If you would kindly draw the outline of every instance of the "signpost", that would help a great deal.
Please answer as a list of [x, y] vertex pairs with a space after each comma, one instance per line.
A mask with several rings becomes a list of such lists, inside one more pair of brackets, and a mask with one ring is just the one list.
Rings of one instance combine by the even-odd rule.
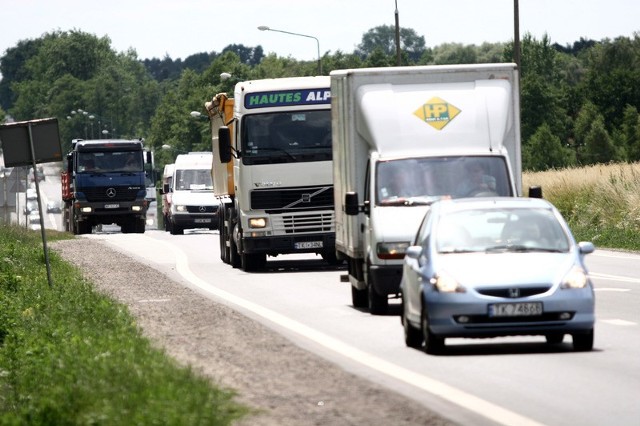
[[[0, 141], [3, 151], [5, 167], [32, 166], [35, 174], [37, 164], [47, 162], [62, 161], [62, 155], [57, 118], [48, 118], [0, 125]], [[40, 217], [41, 232], [49, 287], [52, 283], [42, 208], [38, 179], [34, 179], [36, 187], [38, 206]]]

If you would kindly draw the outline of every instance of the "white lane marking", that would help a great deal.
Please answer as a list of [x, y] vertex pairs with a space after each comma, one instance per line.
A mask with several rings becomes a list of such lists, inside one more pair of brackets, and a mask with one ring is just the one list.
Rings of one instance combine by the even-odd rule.
[[595, 273], [591, 272], [588, 274], [592, 277], [596, 278], [600, 278], [613, 281], [627, 282], [634, 283], [640, 283], [640, 278], [636, 278], [628, 277], [614, 275]]
[[597, 321], [613, 325], [624, 326], [630, 326], [637, 325], [637, 323], [635, 322], [625, 320], [621, 319], [608, 319], [604, 320], [599, 320]]
[[438, 396], [503, 425], [534, 426], [542, 426], [542, 424], [492, 403], [433, 379], [406, 369], [369, 354], [271, 310], [212, 286], [192, 273], [188, 265], [188, 260], [184, 252], [163, 241], [157, 241], [163, 244], [174, 253], [176, 260], [176, 271], [187, 280], [200, 289], [250, 311], [284, 328], [294, 332], [354, 361], [360, 362], [370, 368], [423, 390]]
[[631, 289], [617, 288], [594, 288], [594, 291], [597, 292], [627, 292], [631, 291]]

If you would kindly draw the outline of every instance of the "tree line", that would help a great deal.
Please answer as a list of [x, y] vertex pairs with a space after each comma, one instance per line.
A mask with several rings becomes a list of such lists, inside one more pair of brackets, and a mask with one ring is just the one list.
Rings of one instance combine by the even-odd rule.
[[[23, 40], [0, 57], [0, 123], [6, 115], [18, 121], [57, 116], [64, 150], [68, 149], [73, 138], [144, 138], [147, 146], [155, 150], [158, 166], [171, 162], [178, 152], [210, 150], [210, 131], [207, 123], [190, 115], [191, 110], [204, 113], [203, 104], [218, 92], [232, 92], [235, 82], [251, 79], [314, 75], [318, 72], [316, 61], [303, 61], [264, 52], [261, 46], [250, 47], [232, 43], [219, 52], [197, 53], [184, 59], [156, 58], [141, 60], [134, 49], [123, 52], [113, 51], [109, 38], [73, 30], [49, 32], [37, 39]], [[520, 70], [522, 155], [524, 169], [534, 171], [610, 162], [635, 162], [640, 160], [640, 37], [637, 32], [633, 37], [621, 37], [597, 41], [582, 39], [565, 46], [553, 44], [548, 36], [537, 39], [526, 33], [521, 40], [521, 66]], [[448, 43], [431, 48], [425, 47], [425, 39], [412, 29], [401, 28], [401, 66], [415, 65], [505, 62], [513, 62], [513, 42], [467, 45]], [[385, 25], [369, 29], [353, 52], [326, 52], [321, 56], [323, 73], [327, 74], [334, 69], [396, 66], [395, 29]], [[221, 73], [231, 74], [231, 78], [221, 79]]]

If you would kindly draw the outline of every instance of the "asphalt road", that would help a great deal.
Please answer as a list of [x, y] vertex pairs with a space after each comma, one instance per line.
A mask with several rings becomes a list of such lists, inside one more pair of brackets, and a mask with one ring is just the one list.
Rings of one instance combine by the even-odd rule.
[[412, 398], [462, 424], [640, 425], [640, 255], [621, 252], [598, 250], [586, 259], [596, 286], [597, 318], [594, 351], [573, 353], [570, 336], [566, 336], [563, 345], [549, 347], [543, 337], [512, 337], [483, 340], [447, 339], [448, 351], [445, 355], [432, 356], [405, 346], [397, 306], [393, 305], [390, 315], [374, 316], [352, 307], [349, 286], [338, 278], [345, 270], [326, 266], [319, 257], [289, 256], [270, 258], [265, 272], [247, 273], [224, 264], [219, 259], [217, 232], [197, 230], [174, 236], [159, 230], [150, 230], [143, 235], [119, 233], [117, 227], [87, 237], [103, 240], [113, 248], [136, 258], [198, 291], [205, 296], [224, 303], [274, 329], [297, 344], [353, 372]]
[[[597, 318], [594, 351], [586, 353], [573, 352], [569, 335], [561, 346], [548, 347], [542, 337], [514, 337], [476, 340], [466, 339], [447, 339], [448, 352], [444, 355], [433, 356], [405, 346], [396, 303], [391, 305], [391, 314], [384, 316], [372, 316], [351, 306], [349, 285], [338, 278], [345, 270], [328, 266], [317, 256], [285, 256], [270, 258], [265, 271], [251, 274], [230, 267], [219, 260], [218, 232], [195, 230], [174, 236], [159, 230], [152, 224], [144, 235], [120, 233], [118, 227], [104, 227], [103, 231], [87, 237], [103, 240], [115, 249], [139, 259], [208, 297], [226, 304], [274, 329], [297, 344], [353, 372], [412, 398], [434, 409], [463, 424], [640, 425], [640, 265], [640, 254], [599, 250], [586, 258], [596, 289]], [[46, 214], [46, 201], [60, 199], [59, 172], [50, 166], [45, 168], [46, 178], [40, 185], [45, 227], [62, 230], [61, 214]]]

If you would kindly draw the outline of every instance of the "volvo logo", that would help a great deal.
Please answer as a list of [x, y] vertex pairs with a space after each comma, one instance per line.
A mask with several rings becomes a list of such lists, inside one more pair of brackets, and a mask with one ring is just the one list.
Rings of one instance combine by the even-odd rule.
[[510, 288], [508, 291], [509, 297], [512, 298], [516, 298], [520, 297], [520, 289], [518, 288]]
[[107, 197], [112, 198], [114, 198], [116, 195], [116, 189], [112, 187], [106, 190], [106, 193]]
[[206, 210], [206, 206], [199, 206], [199, 212], [203, 213], [206, 212], [207, 208]]
[[310, 203], [311, 201], [311, 194], [305, 193], [304, 192], [301, 196], [301, 201], [304, 203]]

